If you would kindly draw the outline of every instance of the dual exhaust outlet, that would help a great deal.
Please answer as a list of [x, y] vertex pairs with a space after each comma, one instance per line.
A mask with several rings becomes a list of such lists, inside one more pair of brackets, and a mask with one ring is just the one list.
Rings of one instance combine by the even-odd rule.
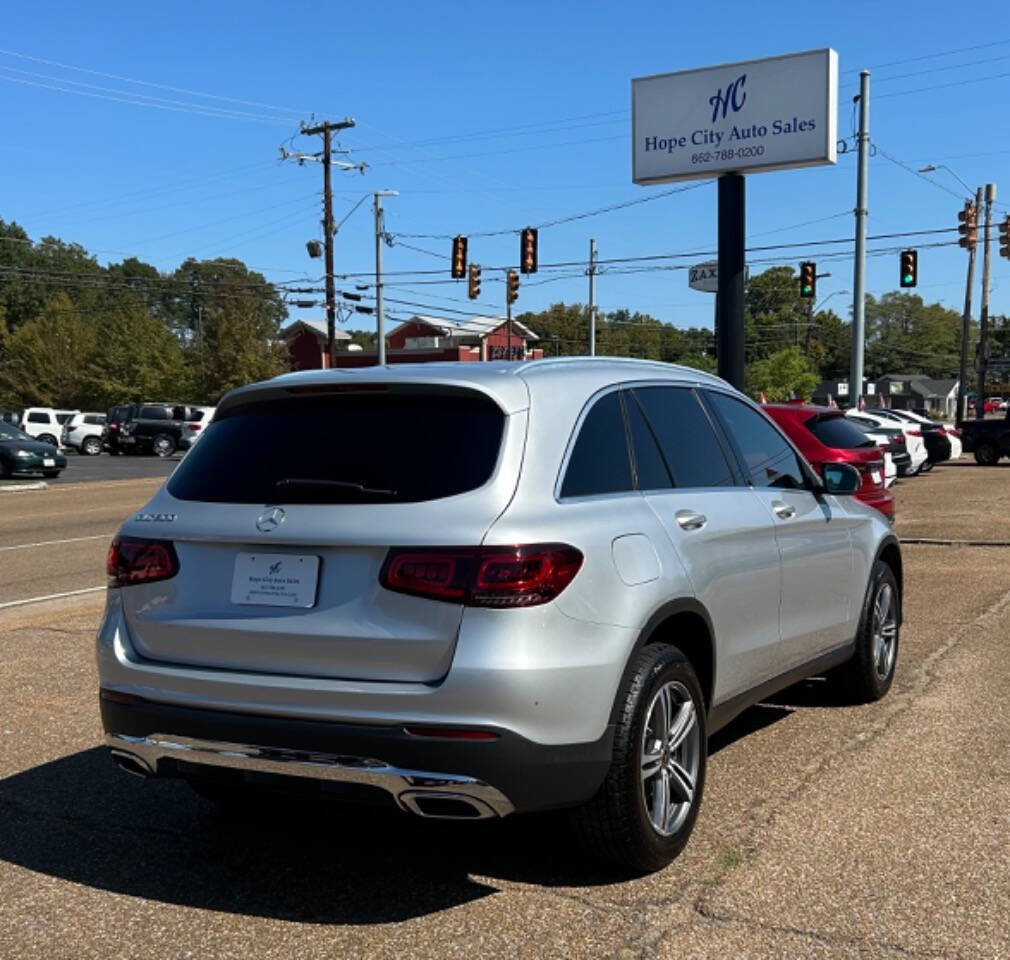
[[[474, 820], [495, 818], [501, 815], [491, 805], [476, 797], [446, 790], [414, 789], [397, 793], [390, 791], [400, 808], [417, 816], [428, 819], [459, 820]], [[110, 751], [112, 759], [121, 770], [132, 775], [147, 779], [157, 776], [156, 771], [142, 756], [114, 746]]]

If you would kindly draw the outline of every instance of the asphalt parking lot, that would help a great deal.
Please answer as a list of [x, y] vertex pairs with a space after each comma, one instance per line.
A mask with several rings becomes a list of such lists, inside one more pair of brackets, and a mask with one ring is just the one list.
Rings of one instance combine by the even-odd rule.
[[[92, 483], [113, 480], [122, 480], [146, 478], [163, 478], [169, 475], [183, 456], [178, 454], [165, 458], [153, 456], [111, 456], [105, 453], [92, 457], [65, 451], [67, 458], [67, 466], [58, 477], [46, 480], [47, 485], [56, 486], [67, 484]], [[3, 481], [4, 485], [37, 483], [41, 477], [25, 477]]]
[[[0, 498], [0, 957], [532, 957], [1010, 957], [1010, 706], [1005, 692], [1010, 682], [1010, 569], [1005, 548], [910, 544], [905, 548], [906, 612], [897, 677], [889, 698], [874, 706], [850, 707], [834, 704], [819, 681], [808, 681], [753, 709], [712, 740], [706, 797], [686, 854], [660, 874], [631, 881], [584, 858], [558, 815], [449, 826], [334, 805], [263, 804], [230, 819], [177, 783], [140, 781], [116, 771], [101, 747], [91, 638], [100, 613], [102, 562], [110, 533], [157, 488], [157, 476], [63, 486]], [[904, 536], [952, 542], [1010, 537], [1010, 468], [979, 468], [969, 463], [946, 465], [897, 486], [898, 531]], [[79, 589], [98, 586], [94, 592], [8, 607], [12, 600]]]

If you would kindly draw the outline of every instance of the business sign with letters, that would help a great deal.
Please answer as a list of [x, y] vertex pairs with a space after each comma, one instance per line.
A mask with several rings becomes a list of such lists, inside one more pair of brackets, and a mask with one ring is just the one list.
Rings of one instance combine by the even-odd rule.
[[643, 185], [712, 177], [727, 172], [750, 173], [836, 163], [838, 63], [835, 50], [825, 49], [771, 58], [632, 79], [632, 180]]
[[[707, 261], [688, 268], [688, 277], [689, 287], [698, 291], [714, 293], [718, 293], [718, 261]], [[746, 282], [749, 271], [745, 265], [744, 276]]]

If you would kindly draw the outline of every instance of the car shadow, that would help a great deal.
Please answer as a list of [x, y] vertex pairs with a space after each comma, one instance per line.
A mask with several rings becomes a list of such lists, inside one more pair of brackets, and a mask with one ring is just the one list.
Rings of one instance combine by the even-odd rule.
[[[629, 880], [629, 874], [593, 859], [573, 834], [565, 812], [518, 816], [499, 821], [463, 822], [426, 821], [387, 807], [351, 806], [335, 798], [256, 798], [241, 806], [223, 808], [198, 797], [182, 781], [136, 779], [115, 768], [104, 747], [94, 747], [0, 779], [0, 859], [35, 872], [119, 894], [222, 912], [325, 925], [392, 923], [423, 916], [497, 893], [488, 877], [550, 887], [597, 886]], [[791, 715], [797, 706], [820, 704], [815, 695], [798, 696], [802, 683], [785, 692], [785, 700], [752, 706], [709, 740], [709, 756]]]
[[548, 886], [587, 886], [618, 882], [628, 876], [593, 860], [577, 845], [563, 814], [544, 814], [470, 823], [425, 821], [393, 809], [349, 806], [340, 801], [273, 798], [252, 801], [237, 812], [198, 798], [182, 781], [137, 779], [117, 770], [103, 747], [76, 753], [0, 780], [0, 858], [29, 870], [116, 893], [216, 911], [319, 924], [378, 924], [415, 918], [486, 897], [498, 890], [474, 876], [508, 878]]

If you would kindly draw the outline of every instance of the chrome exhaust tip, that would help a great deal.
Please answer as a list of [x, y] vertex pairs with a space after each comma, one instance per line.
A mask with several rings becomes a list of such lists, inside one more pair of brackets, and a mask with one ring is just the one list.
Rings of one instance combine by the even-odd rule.
[[154, 770], [143, 759], [136, 755], [119, 749], [111, 749], [110, 753], [113, 760], [120, 769], [128, 773], [145, 779], [154, 775]]
[[411, 791], [400, 794], [397, 799], [402, 807], [418, 816], [433, 819], [473, 820], [494, 818], [498, 815], [492, 807], [478, 799], [464, 794], [444, 792], [422, 791]]

